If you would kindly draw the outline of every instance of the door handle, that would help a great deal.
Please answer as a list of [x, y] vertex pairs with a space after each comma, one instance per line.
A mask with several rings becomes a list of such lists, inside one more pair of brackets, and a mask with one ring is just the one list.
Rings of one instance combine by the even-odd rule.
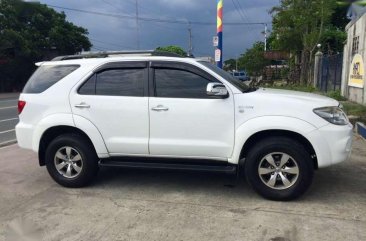
[[76, 104], [75, 107], [78, 108], [90, 108], [90, 105], [87, 104], [83, 102], [79, 103], [81, 104]]
[[164, 105], [159, 105], [157, 106], [152, 108], [151, 110], [156, 111], [167, 111], [170, 109], [166, 107], [162, 106]]

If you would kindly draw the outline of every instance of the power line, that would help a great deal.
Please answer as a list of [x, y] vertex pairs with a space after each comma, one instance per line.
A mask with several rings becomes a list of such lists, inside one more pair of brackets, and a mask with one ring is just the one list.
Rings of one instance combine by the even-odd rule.
[[133, 49], [133, 47], [130, 47], [118, 44], [106, 42], [92, 38], [88, 38], [91, 40], [94, 42], [95, 42], [111, 46], [113, 46], [121, 48]]
[[246, 21], [244, 17], [244, 15], [242, 15], [242, 13], [239, 9], [235, 1], [233, 0], [231, 0], [233, 4], [236, 11], [243, 20]]
[[[132, 19], [136, 17], [132, 15], [113, 14], [100, 12], [86, 10], [71, 8], [47, 4], [47, 6], [58, 9], [66, 10], [85, 13], [90, 14], [98, 15], [107, 17], [111, 17], [123, 19]], [[188, 24], [187, 20], [169, 19], [161, 19], [157, 18], [141, 17], [139, 15], [138, 20], [148, 22], [173, 23], [171, 24]], [[224, 24], [229, 25], [234, 25], [232, 26], [239, 25], [261, 25], [266, 24], [263, 22], [227, 22]], [[216, 23], [212, 22], [193, 21], [189, 21], [191, 24], [198, 25], [216, 25]]]
[[246, 21], [250, 22], [250, 20], [247, 14], [246, 13], [245, 9], [243, 8], [239, 0], [236, 0], [237, 3], [239, 8], [239, 11], [242, 12], [243, 16], [245, 17]]
[[100, 0], [103, 2], [111, 6], [115, 9], [119, 10], [120, 11], [124, 11], [124, 9], [123, 9], [118, 6], [116, 6], [116, 5], [109, 2], [105, 0]]
[[[248, 17], [243, 10], [241, 6], [239, 1], [235, 0], [232, 0], [232, 2], [236, 11], [239, 15], [243, 21], [247, 21], [250, 22], [250, 21]], [[248, 29], [253, 30], [253, 27], [251, 26], [248, 27], [250, 28]]]
[[94, 49], [100, 51], [106, 51], [108, 50], [102, 47], [93, 45], [91, 48], [92, 49]]

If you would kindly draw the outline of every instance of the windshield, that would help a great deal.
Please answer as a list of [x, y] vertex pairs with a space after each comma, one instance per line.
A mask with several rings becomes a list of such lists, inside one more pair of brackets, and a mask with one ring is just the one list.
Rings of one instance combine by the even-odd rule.
[[235, 78], [230, 74], [227, 72], [208, 62], [204, 61], [197, 61], [201, 64], [213, 71], [220, 76], [229, 82], [243, 92], [247, 92], [250, 91], [250, 87], [241, 81]]

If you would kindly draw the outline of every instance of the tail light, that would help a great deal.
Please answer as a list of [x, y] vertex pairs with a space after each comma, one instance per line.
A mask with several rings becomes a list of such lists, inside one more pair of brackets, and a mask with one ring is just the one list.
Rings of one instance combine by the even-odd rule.
[[26, 102], [24, 101], [19, 100], [18, 103], [18, 114], [20, 115], [22, 112], [26, 104]]

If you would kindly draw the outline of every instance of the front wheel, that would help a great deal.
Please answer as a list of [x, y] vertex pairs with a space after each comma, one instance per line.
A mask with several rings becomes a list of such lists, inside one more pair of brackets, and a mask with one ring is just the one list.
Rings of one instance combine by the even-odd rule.
[[282, 200], [282, 201], [295, 199], [304, 193], [310, 186], [313, 178], [314, 166], [310, 155], [302, 145], [296, 141], [285, 137], [272, 137], [263, 140], [256, 144], [249, 152], [245, 161], [245, 174], [248, 182], [254, 189], [258, 193], [264, 197], [271, 200]]

